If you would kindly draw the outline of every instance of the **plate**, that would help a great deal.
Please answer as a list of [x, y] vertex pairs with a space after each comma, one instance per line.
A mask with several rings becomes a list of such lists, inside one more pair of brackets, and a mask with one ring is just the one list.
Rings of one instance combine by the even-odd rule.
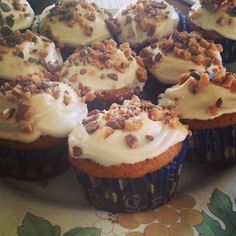
[[[51, 179], [47, 182], [29, 182], [19, 181], [9, 178], [0, 178], [0, 236], [7, 236], [110, 236], [150, 236], [154, 235], [165, 236], [232, 236], [236, 235], [236, 208], [235, 204], [236, 188], [236, 166], [221, 167], [186, 161], [183, 168], [182, 173], [176, 195], [172, 201], [166, 205], [160, 208], [145, 212], [126, 214], [114, 214], [107, 212], [95, 210], [89, 205], [83, 196], [83, 192], [81, 187], [78, 183], [71, 168], [61, 176]], [[106, 9], [109, 8], [113, 13], [131, 1], [119, 1], [99, 0], [99, 5]], [[234, 153], [235, 149], [230, 150]]]
[[160, 208], [145, 212], [126, 214], [112, 214], [108, 212], [100, 211], [96, 210], [89, 206], [83, 196], [82, 187], [78, 184], [72, 169], [70, 169], [62, 175], [47, 182], [39, 182], [35, 183], [29, 182], [19, 181], [9, 178], [0, 178], [0, 236], [7, 236], [107, 236], [150, 236], [154, 235], [167, 236], [231, 236], [235, 235], [236, 229], [236, 214], [235, 210], [236, 182], [236, 167], [233, 166], [224, 168], [217, 166], [186, 161], [181, 176], [177, 192], [173, 200], [169, 203]]

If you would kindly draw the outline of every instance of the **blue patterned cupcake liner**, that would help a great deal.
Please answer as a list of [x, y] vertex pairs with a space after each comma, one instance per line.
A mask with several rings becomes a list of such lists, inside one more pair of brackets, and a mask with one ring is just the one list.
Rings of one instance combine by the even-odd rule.
[[200, 160], [204, 162], [220, 164], [228, 164], [236, 162], [236, 126], [229, 126], [222, 128], [210, 129], [194, 131], [192, 133], [192, 137], [190, 141], [190, 158]]
[[92, 206], [99, 209], [114, 212], [114, 213], [121, 212], [135, 212], [159, 207], [169, 201], [175, 192], [183, 162], [189, 145], [189, 141], [187, 137], [183, 143], [183, 147], [179, 154], [174, 160], [164, 167], [156, 171], [149, 173], [142, 177], [132, 179], [126, 178], [103, 178], [90, 176], [76, 168], [75, 169], [76, 174], [79, 181], [84, 186], [85, 196]]
[[51, 147], [44, 148], [31, 150], [31, 149], [26, 150], [7, 147], [0, 145], [0, 171], [1, 175], [6, 176], [12, 177], [16, 179], [23, 180], [31, 181], [40, 180], [44, 180], [55, 176], [65, 171], [69, 167], [68, 156], [68, 151], [67, 142], [61, 142], [59, 145], [55, 145]]

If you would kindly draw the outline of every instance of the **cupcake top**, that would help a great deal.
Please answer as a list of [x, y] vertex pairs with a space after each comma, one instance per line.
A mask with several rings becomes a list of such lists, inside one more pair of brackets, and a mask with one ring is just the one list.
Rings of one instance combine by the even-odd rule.
[[[116, 42], [110, 39], [103, 42], [95, 42], [89, 47], [81, 47], [66, 60], [60, 73], [60, 79], [75, 89], [82, 96], [88, 94], [87, 98], [91, 99], [100, 98], [100, 100], [109, 93], [114, 98], [124, 100], [124, 93], [128, 92], [128, 94], [138, 92], [142, 89], [147, 78], [147, 73], [143, 66], [142, 61], [139, 57], [135, 57], [132, 51], [127, 43], [122, 44], [118, 49], [116, 46]], [[119, 95], [120, 93], [123, 99]]]
[[34, 19], [34, 12], [31, 7], [29, 3], [25, 0], [1, 0], [0, 3], [0, 33], [10, 29], [10, 30], [14, 31], [21, 30], [29, 28], [32, 24]]
[[206, 72], [199, 75], [199, 74], [195, 72], [187, 73], [180, 75], [180, 84], [168, 89], [164, 93], [160, 95], [159, 104], [173, 109], [179, 114], [181, 119], [211, 120], [224, 114], [230, 114], [236, 112], [235, 102], [236, 104], [236, 74], [226, 72], [224, 68], [220, 70], [214, 72], [216, 73], [208, 73]]
[[222, 62], [220, 54], [222, 50], [222, 46], [206, 40], [196, 33], [176, 32], [170, 36], [162, 38], [158, 43], [152, 43], [151, 46], [145, 48], [139, 53], [147, 69], [161, 82], [167, 84], [178, 84], [178, 76], [183, 73], [195, 70], [202, 73], [208, 68], [209, 71], [222, 66]]
[[140, 0], [137, 3], [129, 5], [127, 8], [119, 12], [115, 20], [108, 21], [109, 27], [114, 34], [117, 35], [119, 42], [128, 42], [135, 47], [143, 44], [154, 39], [159, 39], [166, 35], [173, 33], [176, 29], [178, 25], [179, 20], [179, 16], [174, 7], [165, 2], [161, 0], [148, 0], [144, 1]]
[[134, 164], [144, 160], [151, 159], [165, 152], [172, 146], [184, 140], [188, 134], [188, 130], [180, 123], [178, 117], [166, 109], [158, 107], [147, 101], [140, 101], [136, 95], [130, 100], [126, 100], [123, 105], [113, 104], [109, 111], [101, 111], [95, 110], [88, 114], [87, 118], [83, 119], [82, 124], [79, 124], [77, 128], [73, 130], [69, 137], [69, 146], [71, 158], [87, 159], [103, 166], [108, 166], [124, 164]]
[[80, 45], [90, 45], [93, 41], [98, 40], [103, 40], [111, 37], [106, 25], [105, 21], [109, 16], [101, 10], [95, 3], [89, 3], [85, 0], [65, 0], [59, 2], [54, 5], [47, 7], [43, 12], [40, 18], [40, 33], [54, 40], [63, 46], [63, 45], [67, 45], [71, 47], [76, 47]]
[[50, 40], [44, 37], [35, 34], [30, 31], [26, 31], [25, 33], [15, 32], [9, 32], [0, 36], [0, 79], [15, 80], [19, 74], [26, 75], [30, 73], [34, 73], [38, 72], [42, 73], [49, 72], [54, 72], [60, 69], [61, 64], [62, 65], [63, 61], [59, 50], [55, 48], [55, 44]]
[[46, 136], [46, 135], [57, 138], [65, 138], [71, 131], [87, 114], [87, 108], [74, 91], [74, 90], [67, 85], [63, 83], [47, 81], [47, 80], [42, 81], [36, 74], [31, 77], [24, 77], [14, 81], [7, 82], [0, 87], [0, 139], [12, 140], [27, 143], [36, 141], [41, 136]]
[[200, 0], [193, 5], [189, 14], [189, 16], [192, 22], [196, 25], [204, 29], [205, 30], [211, 30], [215, 31], [221, 35], [221, 36], [234, 40], [236, 40], [236, 2], [232, 0]]

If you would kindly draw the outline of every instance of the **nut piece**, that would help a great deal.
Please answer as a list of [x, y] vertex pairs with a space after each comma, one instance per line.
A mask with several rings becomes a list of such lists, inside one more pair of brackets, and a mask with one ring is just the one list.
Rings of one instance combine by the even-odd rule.
[[137, 118], [133, 119], [129, 119], [125, 121], [124, 131], [134, 131], [138, 130], [142, 127], [143, 123], [143, 120], [140, 118]]
[[125, 137], [125, 141], [129, 148], [134, 149], [138, 147], [138, 140], [136, 136], [132, 134], [127, 135]]
[[136, 72], [136, 74], [138, 81], [143, 82], [147, 81], [148, 77], [147, 76], [147, 72], [143, 67], [139, 67]]
[[115, 129], [110, 128], [112, 127], [104, 126], [101, 131], [101, 137], [104, 139], [108, 138], [109, 136], [113, 134], [114, 130]]
[[74, 157], [78, 157], [82, 155], [82, 153], [83, 153], [81, 148], [77, 146], [73, 146], [72, 149], [73, 155]]
[[154, 108], [150, 110], [149, 113], [149, 119], [154, 120], [152, 121], [157, 121], [161, 119], [162, 117], [162, 113], [159, 109], [155, 108]]

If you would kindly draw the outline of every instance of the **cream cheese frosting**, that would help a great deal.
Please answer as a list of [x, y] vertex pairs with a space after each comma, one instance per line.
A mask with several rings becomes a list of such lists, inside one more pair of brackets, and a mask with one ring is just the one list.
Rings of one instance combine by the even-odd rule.
[[45, 81], [42, 82], [36, 75], [30, 79], [22, 79], [6, 83], [1, 87], [0, 100], [0, 139], [4, 139], [29, 143], [36, 141], [39, 137], [47, 135], [56, 138], [65, 138], [72, 130], [87, 114], [87, 107], [81, 100], [74, 91], [74, 90], [64, 83]]
[[72, 47], [77, 47], [80, 45], [90, 45], [93, 41], [100, 40], [104, 40], [111, 37], [106, 25], [105, 21], [109, 16], [101, 10], [97, 5], [93, 3], [89, 3], [85, 0], [65, 0], [60, 2], [46, 8], [43, 12], [40, 17], [40, 33], [47, 36], [62, 45], [66, 45]]
[[34, 12], [29, 3], [25, 0], [1, 0], [0, 3], [0, 32], [6, 30], [6, 27], [7, 28], [13, 31], [21, 30], [29, 28], [32, 24], [34, 19]]
[[145, 43], [148, 40], [160, 39], [164, 36], [172, 33], [176, 31], [179, 23], [179, 16], [174, 7], [170, 5], [164, 1], [160, 0], [149, 0], [145, 1], [137, 1], [137, 3], [129, 5], [127, 8], [121, 11], [116, 15], [116, 19], [120, 28], [120, 31], [117, 35], [118, 40], [121, 42], [129, 42], [131, 46], [134, 46]]
[[222, 46], [209, 41], [207, 41], [195, 33], [180, 32], [172, 34], [171, 36], [162, 38], [158, 43], [154, 43], [150, 46], [143, 49], [140, 53], [145, 65], [149, 71], [153, 74], [156, 79], [165, 84], [178, 84], [178, 76], [183, 73], [188, 72], [194, 70], [203, 73], [206, 69], [211, 70], [218, 67], [222, 66], [222, 60], [220, 54], [222, 50]]
[[126, 88], [130, 89], [133, 94], [135, 90], [142, 91], [144, 85], [147, 78], [146, 70], [144, 68], [133, 54], [127, 43], [121, 45], [117, 49], [116, 44], [113, 40], [106, 40], [103, 42], [94, 42], [91, 47], [81, 47], [73, 54], [65, 62], [60, 73], [60, 80], [68, 84], [83, 96], [89, 92], [94, 92], [95, 94], [99, 94], [105, 91], [112, 93], [112, 91]]
[[[71, 157], [74, 158], [88, 159], [103, 166], [107, 166], [125, 164], [132, 164], [152, 158], [159, 155], [167, 150], [172, 146], [184, 140], [188, 134], [188, 130], [184, 126], [179, 123], [178, 118], [166, 110], [159, 109], [149, 102], [140, 101], [137, 97], [133, 97], [132, 100], [126, 100], [122, 106], [118, 105], [113, 105], [109, 111], [97, 112], [90, 115], [69, 135], [69, 148]], [[78, 152], [75, 151], [80, 149], [80, 155], [77, 157]], [[91, 129], [91, 127], [96, 127], [96, 129]]]
[[210, 1], [208, 2], [212, 5], [208, 5], [203, 3], [208, 1], [202, 1], [203, 5], [198, 1], [192, 6], [189, 15], [190, 18], [193, 23], [198, 26], [205, 30], [212, 30], [227, 38], [234, 40], [236, 40], [236, 6], [233, 0], [231, 1], [232, 0], [228, 1], [219, 1], [219, 5]]
[[181, 119], [211, 120], [224, 114], [230, 114], [236, 112], [235, 101], [236, 103], [236, 95], [235, 91], [236, 85], [236, 79], [234, 74], [229, 73], [218, 75], [214, 79], [214, 77], [209, 80], [209, 76], [206, 72], [199, 76], [195, 72], [193, 76], [183, 75], [186, 81], [183, 83], [167, 89], [165, 93], [161, 94], [158, 101], [161, 106], [171, 107], [179, 114]]
[[24, 75], [36, 73], [54, 72], [60, 69], [61, 64], [62, 65], [63, 61], [59, 50], [55, 48], [55, 44], [50, 40], [42, 36], [34, 34], [30, 31], [26, 31], [25, 33], [13, 32], [9, 35], [2, 35], [0, 38], [0, 78], [10, 80], [14, 80], [20, 75], [18, 74]]

